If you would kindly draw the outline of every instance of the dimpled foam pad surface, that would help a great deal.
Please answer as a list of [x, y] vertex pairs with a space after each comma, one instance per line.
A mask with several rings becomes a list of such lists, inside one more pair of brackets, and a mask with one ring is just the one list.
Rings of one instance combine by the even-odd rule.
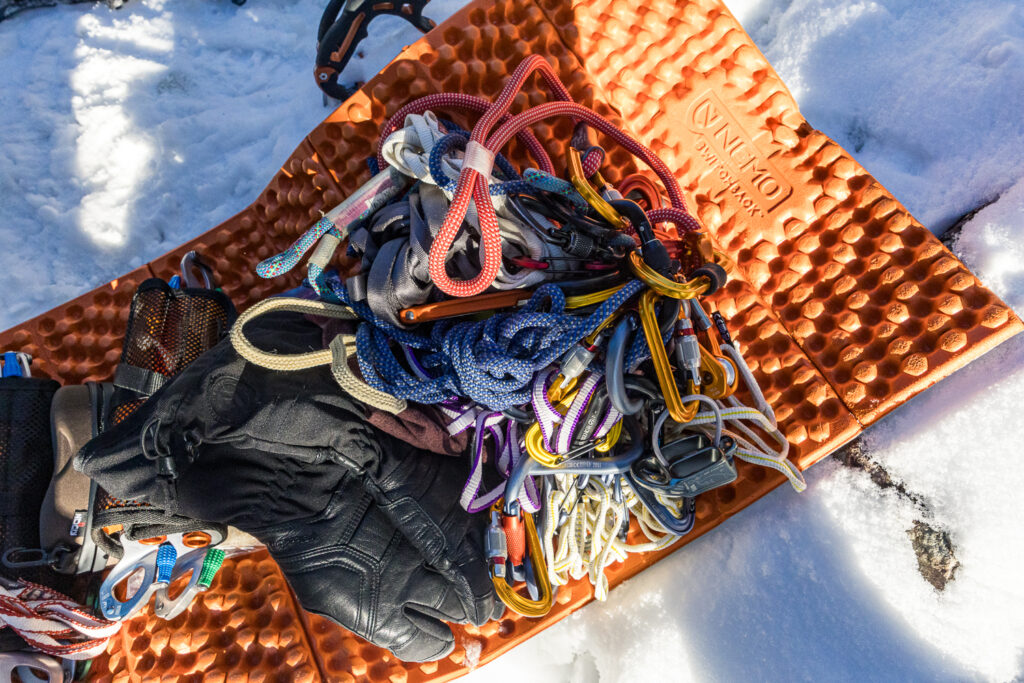
[[[804, 468], [818, 461], [891, 409], [1020, 330], [1022, 323], [848, 154], [804, 120], [787, 89], [733, 17], [717, 0], [508, 0], [498, 3], [476, 0], [408, 49], [306, 137], [255, 203], [230, 220], [137, 271], [0, 336], [0, 346], [34, 352], [38, 373], [66, 382], [110, 377], [119, 353], [118, 329], [122, 329], [133, 287], [146, 276], [171, 277], [183, 253], [198, 248], [239, 308], [299, 282], [299, 271], [269, 283], [254, 275], [254, 264], [286, 248], [302, 231], [369, 177], [365, 161], [374, 151], [380, 123], [409, 99], [434, 92], [463, 92], [493, 98], [524, 55], [541, 53], [556, 68], [575, 99], [595, 109], [656, 151], [677, 174], [692, 210], [738, 268], [728, 287], [714, 296], [793, 446], [792, 457]], [[328, 621], [300, 611], [268, 556], [229, 559], [223, 576], [186, 614], [167, 624], [144, 614], [132, 620], [95, 669], [99, 680], [282, 680], [393, 681], [449, 680], [493, 658], [584, 605], [593, 596], [588, 584], [578, 582], [560, 589], [554, 610], [540, 621], [510, 614], [481, 628], [456, 627], [457, 648], [445, 661], [407, 665]], [[739, 481], [698, 498], [696, 527], [684, 543], [711, 529], [784, 481], [776, 472], [739, 462]], [[558, 165], [571, 124], [555, 119], [534, 128]], [[629, 578], [683, 543], [661, 553], [636, 556], [610, 570], [612, 586]], [[629, 155], [611, 145], [604, 173], [612, 182], [638, 169]], [[546, 101], [545, 92], [533, 81], [517, 99], [514, 110]], [[454, 112], [449, 116], [467, 128], [473, 122]], [[511, 157], [524, 160], [513, 143]]]

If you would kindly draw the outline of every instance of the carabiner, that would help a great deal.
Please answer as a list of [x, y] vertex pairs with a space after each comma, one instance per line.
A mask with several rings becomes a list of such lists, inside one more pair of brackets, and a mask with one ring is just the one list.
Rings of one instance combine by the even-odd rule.
[[623, 415], [633, 415], [641, 411], [645, 405], [645, 401], [630, 399], [626, 392], [624, 384], [625, 373], [624, 360], [627, 347], [633, 332], [638, 327], [634, 314], [628, 312], [617, 324], [609, 341], [606, 355], [605, 372], [606, 384], [608, 397], [614, 408]]
[[32, 357], [28, 353], [8, 351], [3, 353], [2, 378], [13, 377], [31, 377], [30, 365]]
[[[506, 606], [522, 616], [536, 618], [546, 615], [553, 606], [553, 594], [541, 543], [531, 514], [520, 511], [522, 520], [534, 583], [539, 593], [539, 599], [534, 600], [517, 593], [506, 579], [498, 576], [492, 571], [492, 581], [497, 595]], [[499, 499], [491, 506], [492, 517], [503, 509], [503, 500]]]
[[74, 551], [67, 546], [60, 544], [48, 551], [41, 548], [12, 548], [6, 551], [0, 561], [4, 566], [10, 569], [15, 569], [44, 566], [58, 567], [62, 565], [64, 558]]
[[[211, 268], [204, 263], [197, 251], [193, 250], [185, 254], [180, 262], [181, 280], [186, 288], [192, 288], [215, 289], [214, 274]], [[197, 271], [199, 275], [198, 279], [195, 274]]]
[[494, 310], [513, 307], [522, 301], [530, 298], [533, 294], [533, 290], [511, 289], [492, 293], [463, 298], [449, 299], [443, 301], [419, 305], [403, 309], [399, 313], [400, 320], [406, 324], [413, 324], [433, 321], [445, 318], [462, 316]]
[[[662, 339], [659, 325], [655, 311], [655, 303], [660, 296], [652, 289], [643, 291], [639, 304], [639, 313], [644, 333], [651, 351], [652, 360], [660, 386], [664, 396], [667, 409], [674, 420], [680, 423], [690, 422], [697, 415], [698, 405], [695, 401], [688, 406], [683, 405], [672, 368]], [[691, 385], [689, 393], [695, 393], [695, 389]]]
[[593, 187], [585, 176], [580, 153], [576, 148], [570, 146], [568, 152], [568, 170], [569, 178], [573, 186], [577, 191], [598, 214], [611, 225], [620, 231], [624, 231], [629, 227], [628, 223]]
[[704, 294], [712, 287], [711, 278], [705, 275], [700, 275], [689, 280], [681, 282], [665, 277], [646, 264], [636, 251], [630, 253], [628, 260], [629, 266], [633, 273], [654, 291], [664, 296], [681, 299], [692, 299]]
[[630, 471], [626, 476], [633, 490], [644, 506], [661, 526], [668, 532], [676, 536], [683, 536], [693, 529], [695, 519], [695, 500], [691, 498], [682, 498], [683, 515], [679, 518], [670, 509], [660, 502], [654, 492], [638, 483]]
[[[0, 652], [0, 683], [10, 683], [15, 680], [14, 676], [24, 683], [34, 683], [39, 681], [47, 683], [64, 683], [73, 679], [75, 667], [73, 662], [68, 666], [58, 658], [35, 652], [18, 652]], [[46, 678], [42, 678], [37, 674], [45, 674]]]
[[[605, 289], [585, 294], [577, 295], [565, 295], [565, 305], [566, 309], [571, 309], [580, 308], [597, 304], [605, 301], [625, 286], [625, 283]], [[617, 313], [613, 313], [598, 329], [602, 329], [608, 320], [612, 319]]]

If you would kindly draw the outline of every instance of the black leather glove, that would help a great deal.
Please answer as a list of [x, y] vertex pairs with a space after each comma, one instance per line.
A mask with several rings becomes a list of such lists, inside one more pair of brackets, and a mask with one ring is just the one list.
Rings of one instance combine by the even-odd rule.
[[[454, 644], [451, 631], [441, 620], [482, 624], [499, 611], [481, 550], [484, 521], [465, 513], [457, 502], [467, 471], [463, 461], [417, 449], [375, 429], [362, 418], [361, 406], [339, 391], [327, 367], [285, 373], [267, 370], [244, 361], [226, 339], [159, 391], [131, 418], [87, 444], [76, 458], [76, 466], [118, 497], [143, 500], [178, 514], [233, 525], [265, 542], [305, 608], [328, 617], [410, 662], [447, 656]], [[247, 336], [259, 347], [281, 354], [320, 349], [320, 329], [294, 313], [262, 316], [247, 327]]]

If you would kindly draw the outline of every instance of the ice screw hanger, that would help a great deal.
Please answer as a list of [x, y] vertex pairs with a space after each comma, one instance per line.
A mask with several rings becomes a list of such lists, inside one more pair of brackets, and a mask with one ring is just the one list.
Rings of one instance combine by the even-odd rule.
[[177, 552], [172, 543], [165, 542], [160, 545], [157, 553], [156, 564], [157, 571], [155, 583], [165, 585], [170, 583], [172, 574], [177, 557]]

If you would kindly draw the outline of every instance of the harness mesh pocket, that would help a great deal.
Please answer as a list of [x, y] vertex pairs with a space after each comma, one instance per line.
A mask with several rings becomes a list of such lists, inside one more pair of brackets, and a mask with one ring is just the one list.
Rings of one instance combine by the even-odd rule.
[[[222, 292], [204, 289], [174, 289], [160, 279], [151, 279], [142, 283], [134, 296], [123, 346], [121, 361], [115, 375], [115, 386], [138, 394], [137, 399], [144, 399], [222, 339], [236, 316], [230, 301]], [[116, 402], [122, 420], [142, 402], [128, 408], [126, 399]]]
[[[0, 554], [14, 548], [40, 548], [39, 514], [53, 471], [53, 458], [50, 419], [51, 402], [59, 384], [51, 380], [23, 377], [0, 378]], [[48, 576], [43, 567], [18, 569], [17, 576], [39, 583], [44, 581]], [[0, 571], [10, 578], [15, 578], [14, 572], [0, 566]]]

